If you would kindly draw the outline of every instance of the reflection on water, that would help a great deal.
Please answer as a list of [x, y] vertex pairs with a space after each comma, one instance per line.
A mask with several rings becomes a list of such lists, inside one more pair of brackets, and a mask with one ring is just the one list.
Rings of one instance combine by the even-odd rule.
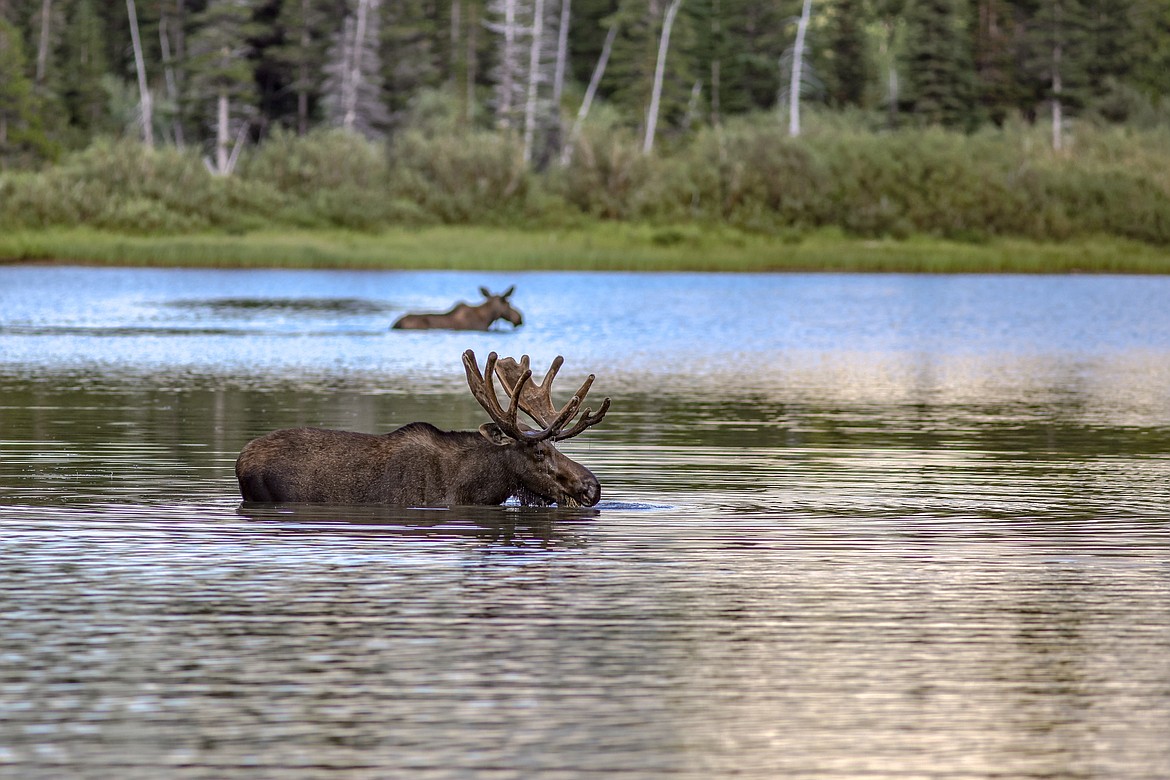
[[[25, 778], [426, 777], [742, 777], [1157, 778], [1170, 769], [1170, 318], [1164, 307], [1170, 280], [1117, 278], [555, 275], [124, 271], [0, 267], [0, 776]], [[273, 428], [304, 423], [378, 432], [418, 419], [457, 429], [484, 422], [463, 383], [458, 355], [466, 348], [531, 353], [538, 366], [562, 352], [566, 388], [591, 371], [615, 404], [604, 423], [562, 447], [600, 476], [606, 498], [594, 509], [242, 506], [233, 479], [234, 458], [245, 440]], [[401, 334], [387, 330], [396, 311], [440, 307], [500, 282], [514, 283], [528, 324], [511, 334]]]

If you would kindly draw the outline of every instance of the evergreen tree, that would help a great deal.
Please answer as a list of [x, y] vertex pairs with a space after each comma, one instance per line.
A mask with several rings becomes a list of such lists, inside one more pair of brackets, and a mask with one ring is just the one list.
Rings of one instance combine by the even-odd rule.
[[265, 58], [271, 62], [274, 78], [295, 96], [295, 124], [298, 134], [302, 135], [308, 132], [314, 104], [320, 93], [320, 75], [325, 65], [327, 40], [324, 34], [327, 13], [322, 0], [281, 0], [275, 22], [276, 43], [265, 51]]
[[443, 31], [451, 23], [442, 17], [438, 4], [427, 0], [397, 0], [388, 6], [382, 44], [383, 79], [386, 91], [385, 100], [389, 110], [389, 119], [392, 126], [399, 124], [403, 119], [412, 100], [421, 90], [439, 87], [445, 79], [443, 61], [450, 61], [450, 55], [444, 58]]
[[40, 123], [39, 102], [34, 94], [32, 81], [27, 74], [28, 65], [24, 52], [24, 44], [17, 28], [0, 17], [0, 166], [6, 167], [18, 163], [32, 155], [44, 155], [50, 152], [50, 146], [41, 129]]
[[1130, 84], [1152, 102], [1160, 98], [1170, 97], [1170, 0], [1136, 0], [1130, 11], [1135, 32], [1133, 62], [1130, 72]]
[[1085, 0], [1087, 51], [1085, 73], [1089, 97], [1102, 98], [1117, 84], [1129, 79], [1133, 67], [1133, 54], [1136, 44], [1137, 35], [1130, 10], [1133, 4], [1128, 0]]
[[838, 0], [830, 6], [826, 2], [828, 19], [826, 34], [826, 52], [821, 70], [829, 103], [834, 107], [861, 106], [871, 77], [870, 59], [865, 32], [867, 20], [864, 0]]
[[906, 58], [909, 108], [921, 123], [968, 128], [974, 124], [975, 115], [972, 109], [972, 83], [973, 65], [969, 32], [967, 0], [912, 0], [908, 13], [908, 37]]
[[1088, 61], [1091, 50], [1087, 33], [1087, 16], [1079, 0], [1039, 0], [1033, 5], [1030, 23], [1028, 68], [1039, 100], [1047, 105], [1052, 124], [1053, 148], [1062, 149], [1066, 119], [1084, 105], [1088, 84]]
[[780, 56], [791, 46], [795, 31], [793, 20], [800, 11], [799, 2], [759, 2], [755, 0], [706, 0], [702, 3], [687, 4], [703, 21], [698, 25], [701, 58], [697, 64], [697, 74], [706, 74], [710, 86], [708, 92], [713, 116], [723, 117], [773, 107], [781, 88]]
[[70, 122], [86, 141], [95, 133], [106, 129], [106, 92], [102, 85], [102, 79], [110, 70], [103, 42], [103, 28], [94, 8], [93, 0], [78, 0], [66, 32], [64, 44], [64, 71], [68, 76], [62, 94]]
[[257, 31], [252, 21], [253, 13], [252, 0], [211, 0], [206, 8], [193, 19], [195, 30], [189, 39], [190, 55], [189, 69], [194, 97], [204, 109], [203, 115], [209, 117], [214, 128], [214, 162], [210, 166], [215, 172], [225, 176], [234, 168], [235, 153], [255, 112], [255, 66], [250, 39]]
[[1017, 4], [1005, 0], [976, 0], [974, 30], [975, 94], [984, 114], [997, 124], [1003, 122], [1012, 111], [1030, 111], [1028, 80], [1019, 66], [1025, 56], [1021, 43], [1025, 27]]

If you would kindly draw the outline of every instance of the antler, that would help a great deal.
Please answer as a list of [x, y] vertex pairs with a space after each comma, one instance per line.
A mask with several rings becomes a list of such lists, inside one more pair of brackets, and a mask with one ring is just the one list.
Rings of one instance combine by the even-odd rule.
[[495, 368], [496, 373], [509, 394], [519, 393], [518, 400], [520, 408], [535, 421], [547, 429], [560, 421], [553, 434], [554, 442], [573, 437], [601, 421], [610, 406], [610, 399], [606, 397], [596, 415], [587, 406], [580, 419], [567, 432], [559, 429], [570, 421], [585, 398], [595, 378], [593, 374], [589, 375], [568, 403], [560, 411], [554, 407], [551, 397], [552, 383], [564, 360], [562, 356], [556, 356], [541, 384], [530, 383], [531, 373], [528, 356], [524, 354], [519, 362], [507, 357], [499, 361]]
[[506, 410], [501, 407], [492, 379], [498, 357], [494, 351], [488, 355], [484, 372], [480, 373], [474, 352], [469, 349], [464, 352], [463, 359], [469, 387], [473, 395], [491, 418], [507, 436], [520, 441], [538, 442], [557, 436], [559, 430], [575, 415], [580, 402], [580, 398], [574, 398], [558, 413], [546, 421], [536, 420], [545, 427], [541, 430], [532, 430], [517, 420], [518, 409], [524, 407], [520, 398], [531, 378], [531, 371], [526, 369], [518, 375], [512, 387], [505, 388], [509, 395], [509, 405]]

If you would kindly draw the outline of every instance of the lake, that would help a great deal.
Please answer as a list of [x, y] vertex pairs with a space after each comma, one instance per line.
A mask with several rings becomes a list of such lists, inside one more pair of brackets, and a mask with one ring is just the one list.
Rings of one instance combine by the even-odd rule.
[[[18, 778], [577, 778], [1166, 778], [1170, 763], [1170, 277], [1087, 276], [760, 275], [147, 270], [0, 266], [0, 776]], [[487, 419], [466, 388], [460, 354], [531, 355], [538, 375], [561, 353], [558, 403], [591, 371], [598, 376], [590, 398], [613, 397], [606, 420], [560, 448], [598, 474], [604, 493], [596, 508], [241, 507], [232, 464], [247, 440], [272, 429], [306, 424], [382, 433], [414, 420], [470, 430]], [[483, 333], [391, 332], [388, 325], [405, 310], [437, 310], [513, 284], [526, 325]]]

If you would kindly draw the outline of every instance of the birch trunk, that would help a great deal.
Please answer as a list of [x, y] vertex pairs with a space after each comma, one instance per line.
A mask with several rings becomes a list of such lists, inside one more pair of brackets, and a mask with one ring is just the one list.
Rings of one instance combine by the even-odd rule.
[[[721, 85], [721, 60], [718, 54], [711, 61], [711, 104], [710, 109], [712, 126], [719, 126], [721, 121], [720, 113]], [[721, 4], [720, 0], [715, 0], [713, 6], [714, 12], [712, 16], [712, 37], [716, 44], [716, 52], [722, 52]]]
[[42, 0], [41, 23], [36, 66], [35, 81], [38, 88], [43, 86], [46, 78], [49, 44], [50, 38], [51, 0]]
[[229, 170], [229, 142], [228, 138], [229, 126], [229, 98], [226, 91], [222, 90], [218, 94], [217, 105], [218, 109], [217, 114], [216, 151], [216, 172], [220, 175], [226, 175]]
[[462, 5], [461, 0], [453, 0], [451, 7], [451, 16], [448, 34], [450, 51], [449, 62], [450, 84], [455, 85], [459, 71], [461, 28]]
[[800, 112], [799, 103], [804, 55], [805, 39], [811, 11], [812, 0], [804, 0], [800, 19], [798, 23], [796, 39], [794, 44], [792, 68], [789, 95], [789, 134], [792, 138], [800, 135]]
[[571, 0], [562, 0], [562, 4], [559, 22], [557, 56], [554, 76], [553, 93], [553, 102], [558, 116], [559, 116], [560, 104], [563, 92], [564, 79], [568, 54], [568, 40]]
[[475, 87], [477, 75], [476, 66], [476, 56], [478, 44], [477, 39], [477, 33], [479, 22], [476, 5], [471, 4], [468, 10], [466, 57], [467, 64], [466, 71], [467, 75], [464, 96], [464, 105], [463, 120], [465, 124], [470, 124], [472, 119], [476, 96]]
[[141, 122], [144, 144], [152, 150], [154, 145], [153, 132], [153, 118], [152, 101], [147, 81], [134, 0], [126, 0], [138, 81], [140, 92], [140, 106]]
[[504, 43], [501, 104], [499, 108], [500, 126], [505, 129], [511, 128], [513, 78], [513, 70], [515, 63], [515, 22], [516, 0], [505, 0]]
[[1060, 152], [1063, 148], [1063, 114], [1061, 97], [1062, 93], [1062, 82], [1060, 69], [1062, 52], [1060, 44], [1058, 43], [1054, 46], [1053, 55], [1052, 89], [1053, 95], [1051, 102], [1052, 118], [1052, 140], [1053, 150]]
[[355, 27], [354, 40], [351, 47], [352, 57], [349, 72], [344, 79], [343, 110], [343, 128], [349, 131], [353, 130], [356, 114], [358, 89], [361, 79], [361, 60], [366, 38], [366, 29], [370, 0], [359, 0]]
[[657, 120], [666, 60], [671, 30], [682, 0], [673, 0], [665, 13], [659, 46], [651, 97], [650, 106], [648, 111], [646, 133], [643, 145], [643, 154], [648, 155], [652, 150], [655, 138]]
[[566, 142], [562, 149], [560, 161], [562, 166], [567, 166], [571, 160], [572, 152], [584, 121], [588, 114], [593, 100], [606, 67], [617, 32], [617, 24], [609, 28], [601, 53], [592, 75], [584, 97]]
[[523, 160], [526, 166], [531, 160], [532, 150], [535, 134], [536, 110], [538, 91], [538, 80], [540, 65], [540, 50], [543, 33], [543, 17], [544, 13], [543, 0], [535, 0], [533, 14], [533, 23], [529, 57], [529, 66], [523, 142]]

